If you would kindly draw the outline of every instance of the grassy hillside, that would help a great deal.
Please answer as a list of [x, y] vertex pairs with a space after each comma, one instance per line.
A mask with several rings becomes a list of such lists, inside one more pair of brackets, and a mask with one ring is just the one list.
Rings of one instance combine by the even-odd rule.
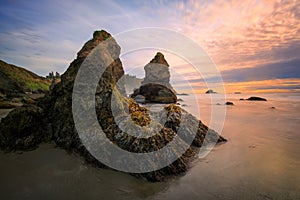
[[49, 90], [49, 85], [50, 87], [51, 82], [50, 80], [40, 76], [23, 68], [12, 65], [0, 60], [0, 92], [3, 93], [12, 92], [16, 92], [35, 91], [40, 89], [43, 90]]

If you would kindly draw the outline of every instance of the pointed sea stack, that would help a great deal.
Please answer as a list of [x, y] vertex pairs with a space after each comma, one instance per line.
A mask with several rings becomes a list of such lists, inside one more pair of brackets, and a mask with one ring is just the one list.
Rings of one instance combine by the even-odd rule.
[[162, 53], [158, 52], [152, 60], [144, 67], [145, 71], [145, 77], [141, 87], [135, 90], [131, 97], [134, 98], [138, 96], [145, 96], [145, 103], [176, 103], [177, 99], [176, 92], [170, 84], [170, 78], [169, 65], [165, 59]]
[[141, 83], [144, 85], [150, 83], [159, 84], [165, 86], [171, 90], [176, 94], [175, 90], [173, 88], [170, 84], [170, 78], [169, 65], [167, 61], [165, 60], [164, 56], [161, 52], [157, 52], [157, 53], [153, 59], [144, 67], [145, 73], [145, 77], [143, 82]]

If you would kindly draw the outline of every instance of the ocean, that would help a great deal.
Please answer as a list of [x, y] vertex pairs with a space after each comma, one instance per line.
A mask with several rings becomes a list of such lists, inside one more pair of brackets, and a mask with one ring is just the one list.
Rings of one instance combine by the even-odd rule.
[[[211, 124], [212, 128], [221, 128], [221, 135], [229, 141], [214, 147], [208, 155], [199, 157], [192, 165], [191, 169], [185, 174], [160, 183], [150, 183], [127, 174], [106, 169], [98, 169], [86, 164], [82, 158], [75, 154], [70, 154], [50, 144], [43, 144], [37, 150], [28, 152], [0, 153], [0, 189], [1, 199], [105, 199], [170, 199], [174, 200], [191, 199], [300, 199], [300, 93], [276, 93], [272, 94], [227, 94], [226, 100], [219, 94], [204, 94], [184, 96], [178, 96], [184, 101], [180, 103], [184, 109], [198, 117], [206, 124]], [[241, 101], [240, 98], [247, 98], [251, 96], [265, 97], [269, 101]], [[226, 108], [225, 122], [220, 116]], [[223, 105], [227, 101], [234, 102], [233, 106]], [[212, 117], [211, 108], [216, 111], [221, 110]]]

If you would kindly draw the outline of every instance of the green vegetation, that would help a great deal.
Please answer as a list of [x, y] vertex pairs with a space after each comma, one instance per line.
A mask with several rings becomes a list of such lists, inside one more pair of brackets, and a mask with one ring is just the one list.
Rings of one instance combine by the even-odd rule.
[[164, 107], [164, 108], [168, 113], [171, 112], [181, 113], [181, 108], [180, 107], [175, 105], [176, 104], [171, 104], [169, 105]]
[[42, 90], [49, 90], [50, 82], [35, 81], [31, 81], [26, 83], [26, 88], [27, 86], [29, 90], [34, 91], [41, 89]]
[[96, 31], [93, 33], [93, 38], [100, 38], [101, 40], [105, 40], [110, 37], [110, 34], [103, 30], [98, 31], [100, 30]]
[[127, 99], [127, 100], [129, 107], [129, 113], [131, 117], [131, 118], [137, 125], [142, 126], [146, 126], [150, 124], [151, 120], [150, 115], [149, 117], [148, 109], [147, 109], [144, 107], [139, 106], [133, 99]]
[[16, 85], [24, 91], [48, 90], [49, 90], [49, 86], [51, 85], [51, 80], [47, 79], [27, 70], [23, 68], [8, 64], [1, 60], [0, 61], [0, 71], [3, 76], [0, 81], [1, 82], [3, 83], [0, 84], [2, 88], [0, 88], [1, 89], [7, 91], [8, 91]]

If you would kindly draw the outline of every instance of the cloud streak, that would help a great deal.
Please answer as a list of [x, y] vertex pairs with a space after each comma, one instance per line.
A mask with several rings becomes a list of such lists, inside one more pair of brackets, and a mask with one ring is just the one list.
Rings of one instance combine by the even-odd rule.
[[[76, 1], [42, 1], [1, 1], [0, 20], [1, 27], [0, 34], [0, 57], [10, 63], [23, 66], [39, 74], [44, 75], [53, 70], [63, 73], [85, 41], [91, 37], [91, 33], [97, 29], [105, 29], [114, 34], [130, 29], [146, 27], [160, 27], [174, 30], [184, 34], [197, 42], [205, 50], [218, 66], [222, 73], [226, 82], [235, 83], [240, 81], [246, 85], [245, 81], [266, 81], [266, 79], [288, 79], [293, 78], [300, 79], [294, 74], [299, 74], [298, 65], [289, 65], [299, 59], [300, 45], [300, 2], [296, 0], [244, 0], [228, 1], [224, 0], [218, 1], [204, 0], [198, 1], [194, 0], [178, 1], [161, 0], [149, 1], [124, 1], [118, 0], [106, 1], [102, 0]], [[173, 57], [169, 56], [170, 63], [176, 72], [190, 80], [197, 87], [204, 86], [194, 80], [202, 79], [190, 68], [180, 67], [186, 64]], [[137, 62], [131, 59], [137, 59], [133, 56], [129, 56], [123, 59], [127, 72], [136, 67], [135, 63], [145, 63], [149, 62], [147, 54]], [[174, 73], [174, 85], [181, 78]]]
[[235, 82], [256, 81], [274, 79], [300, 78], [300, 58], [295, 60], [282, 62], [271, 64], [262, 65], [251, 68], [246, 68], [236, 69], [224, 71], [222, 73], [223, 80], [226, 82]]

